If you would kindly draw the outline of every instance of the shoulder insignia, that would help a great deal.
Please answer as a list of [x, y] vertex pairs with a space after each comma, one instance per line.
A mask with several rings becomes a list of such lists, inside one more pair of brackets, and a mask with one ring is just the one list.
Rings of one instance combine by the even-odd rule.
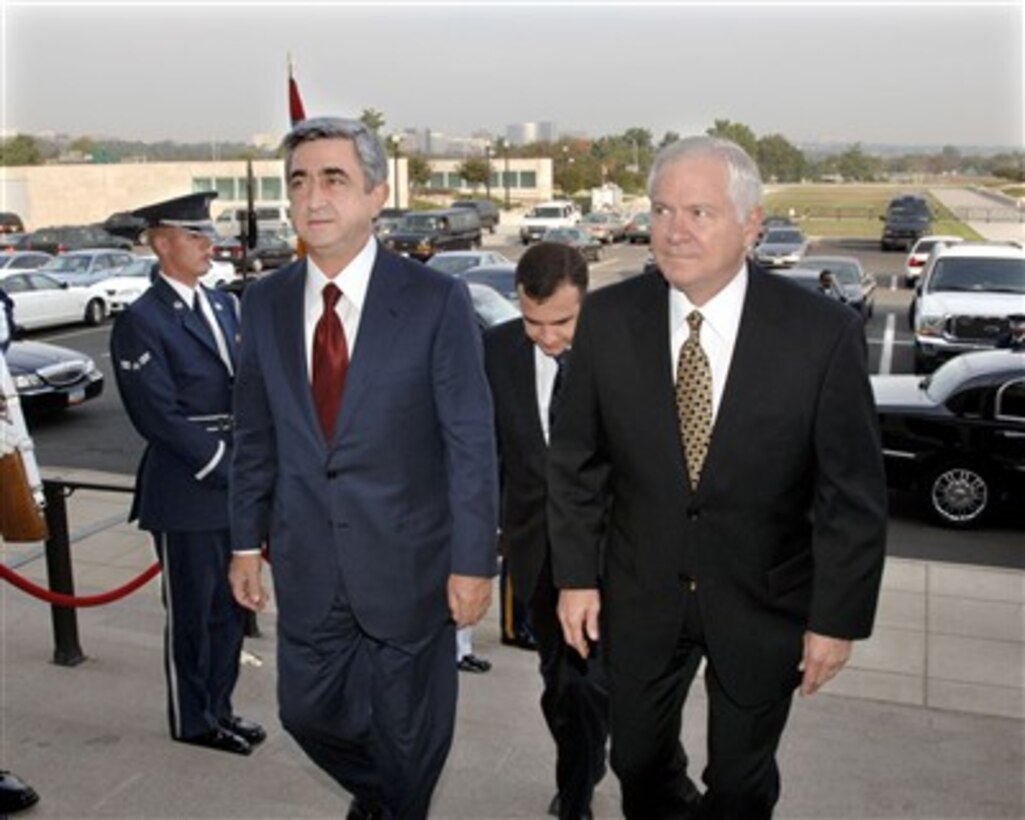
[[119, 363], [121, 369], [130, 371], [133, 370], [139, 370], [143, 367], [150, 361], [152, 357], [150, 352], [146, 351], [135, 360], [130, 360], [122, 359]]

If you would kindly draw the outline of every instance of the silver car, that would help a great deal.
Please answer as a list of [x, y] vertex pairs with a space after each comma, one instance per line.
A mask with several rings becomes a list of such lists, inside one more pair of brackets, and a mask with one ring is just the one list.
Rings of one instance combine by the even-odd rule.
[[761, 241], [754, 249], [755, 260], [760, 264], [768, 268], [789, 267], [796, 265], [806, 251], [809, 243], [801, 231], [793, 228], [768, 229]]

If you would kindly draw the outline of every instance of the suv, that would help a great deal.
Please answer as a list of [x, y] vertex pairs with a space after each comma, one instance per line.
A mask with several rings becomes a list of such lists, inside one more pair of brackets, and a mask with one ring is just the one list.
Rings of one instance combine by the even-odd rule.
[[895, 198], [889, 203], [886, 215], [879, 218], [885, 222], [880, 244], [883, 251], [899, 248], [909, 250], [920, 237], [932, 233], [932, 215], [927, 203], [923, 197], [909, 195]]
[[999, 337], [1008, 332], [1009, 316], [1021, 312], [1025, 291], [1025, 249], [1018, 243], [983, 243], [964, 242], [934, 250], [919, 282], [912, 308], [916, 372], [929, 372], [943, 361], [965, 351], [993, 349]]
[[520, 230], [520, 238], [523, 244], [528, 244], [533, 241], [540, 240], [549, 228], [577, 226], [581, 219], [581, 215], [575, 204], [567, 200], [556, 200], [536, 205], [524, 218]]
[[475, 210], [464, 208], [456, 209], [420, 211], [408, 213], [391, 233], [381, 239], [386, 246], [402, 254], [426, 261], [438, 251], [479, 248], [482, 243], [481, 222]]
[[[290, 210], [284, 206], [254, 206], [258, 234], [271, 233], [287, 235], [291, 228]], [[214, 223], [216, 233], [222, 238], [236, 238], [240, 236], [247, 211], [243, 208], [229, 208], [218, 215]]]
[[26, 234], [19, 243], [19, 250], [39, 250], [54, 254], [59, 254], [67, 251], [99, 248], [132, 251], [133, 243], [126, 238], [113, 235], [98, 225], [89, 225], [85, 226], [63, 226], [44, 228]]
[[491, 199], [465, 199], [452, 202], [452, 208], [466, 208], [475, 210], [478, 215], [482, 229], [486, 228], [490, 234], [494, 234], [496, 226], [500, 223], [500, 213], [496, 204]]

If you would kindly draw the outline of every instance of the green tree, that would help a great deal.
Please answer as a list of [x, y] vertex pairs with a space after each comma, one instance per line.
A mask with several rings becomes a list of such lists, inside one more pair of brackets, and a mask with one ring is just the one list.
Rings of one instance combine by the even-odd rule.
[[658, 146], [659, 149], [663, 148], [672, 143], [678, 141], [680, 137], [679, 133], [671, 130], [665, 132]]
[[359, 119], [363, 123], [375, 133], [379, 133], [385, 122], [384, 115], [379, 111], [372, 108], [364, 109]]
[[772, 134], [758, 139], [757, 144], [756, 158], [763, 178], [767, 181], [772, 180], [780, 182], [793, 182], [800, 181], [804, 176], [807, 164], [803, 153], [789, 142], [786, 138], [779, 134]]
[[859, 143], [855, 143], [838, 157], [836, 163], [836, 169], [847, 181], [872, 181], [875, 177], [880, 164], [878, 158], [868, 156], [863, 152]]
[[472, 157], [467, 159], [457, 167], [457, 172], [475, 191], [477, 187], [486, 183], [490, 174], [490, 169], [487, 162], [484, 158]]
[[39, 165], [42, 161], [42, 154], [36, 141], [32, 136], [19, 134], [12, 138], [0, 140], [0, 165], [7, 166]]
[[633, 127], [625, 131], [622, 136], [623, 140], [632, 144], [636, 144], [639, 150], [649, 151], [652, 147], [652, 134], [650, 130], [638, 127]]
[[716, 119], [712, 128], [707, 129], [706, 134], [710, 136], [729, 140], [734, 142], [742, 148], [753, 158], [757, 156], [757, 139], [751, 128], [741, 123], [733, 123], [727, 119]]
[[407, 171], [410, 187], [414, 189], [418, 189], [426, 187], [430, 182], [432, 175], [430, 164], [422, 155], [410, 155], [407, 160]]

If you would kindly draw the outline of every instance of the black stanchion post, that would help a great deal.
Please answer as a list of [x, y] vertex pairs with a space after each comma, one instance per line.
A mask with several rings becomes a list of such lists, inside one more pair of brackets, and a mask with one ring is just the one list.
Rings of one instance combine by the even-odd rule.
[[[50, 591], [74, 596], [74, 588], [66, 505], [63, 485], [59, 482], [43, 481], [46, 504], [46, 517], [49, 534], [46, 544], [46, 555], [47, 573]], [[75, 666], [86, 659], [79, 645], [77, 614], [74, 608], [51, 605], [51, 614], [54, 636], [54, 661], [57, 665]]]

